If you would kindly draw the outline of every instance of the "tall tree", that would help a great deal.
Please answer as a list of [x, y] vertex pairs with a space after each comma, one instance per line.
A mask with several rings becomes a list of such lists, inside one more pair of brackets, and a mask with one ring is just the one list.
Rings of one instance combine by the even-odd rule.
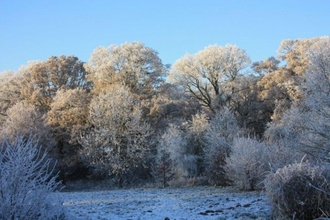
[[44, 149], [48, 149], [53, 155], [51, 156], [56, 156], [57, 152], [53, 150], [55, 143], [50, 127], [47, 125], [42, 113], [33, 105], [23, 101], [17, 103], [13, 106], [7, 110], [7, 117], [0, 130], [0, 140], [7, 140], [11, 142], [15, 141], [18, 136], [26, 138], [33, 136], [38, 137], [38, 142]]
[[295, 101], [291, 107], [291, 108], [284, 112], [282, 119], [272, 122], [266, 132], [266, 138], [271, 142], [281, 142], [283, 146], [288, 146], [292, 149], [301, 153], [313, 156], [315, 158], [330, 161], [330, 149], [329, 145], [330, 137], [329, 129], [330, 125], [330, 100], [329, 96], [330, 92], [330, 37], [317, 44], [310, 47], [308, 51], [310, 62], [309, 66], [304, 76], [304, 81], [300, 86], [300, 90], [303, 96], [303, 99]]
[[61, 57], [52, 56], [48, 60], [43, 62], [39, 61], [30, 63], [26, 66], [20, 69], [23, 75], [23, 79], [21, 83], [21, 90], [22, 98], [35, 105], [39, 107], [43, 112], [47, 112], [50, 108], [51, 103], [56, 94], [59, 89], [72, 89], [76, 88], [91, 89], [91, 85], [86, 79], [87, 72], [84, 67], [82, 61], [78, 60], [78, 58], [73, 56], [59, 56]]
[[94, 167], [96, 171], [103, 172], [109, 176], [117, 178], [121, 187], [125, 181], [133, 177], [133, 170], [137, 167], [141, 167], [144, 162], [144, 158], [149, 149], [150, 145], [148, 138], [151, 132], [149, 125], [145, 123], [141, 120], [141, 112], [138, 101], [135, 99], [128, 89], [122, 86], [117, 85], [101, 92], [91, 100], [89, 116], [90, 127], [82, 133], [80, 141], [83, 147], [82, 155], [85, 159], [86, 163]]
[[269, 120], [280, 120], [282, 117], [284, 112], [290, 108], [292, 102], [303, 98], [303, 94], [299, 89], [299, 87], [304, 80], [304, 76], [311, 62], [311, 56], [313, 49], [319, 47], [324, 41], [328, 41], [329, 37], [317, 37], [319, 38], [304, 39], [286, 40], [282, 41], [278, 49], [278, 58], [286, 65], [279, 67], [277, 67], [263, 76], [258, 83], [260, 91], [259, 96], [261, 101], [265, 102], [267, 107], [263, 110], [270, 113]]
[[224, 47], [216, 45], [212, 45], [207, 47], [194, 55], [187, 54], [182, 58], [175, 62], [169, 76], [172, 82], [178, 84], [183, 87], [185, 91], [200, 101], [201, 104], [213, 111], [217, 110], [218, 105], [223, 105], [229, 97], [227, 95], [233, 92], [233, 88], [230, 86], [230, 82], [234, 81], [241, 71], [249, 65], [250, 59], [245, 51], [234, 45], [227, 45]]
[[21, 91], [20, 82], [22, 78], [20, 74], [16, 74], [13, 72], [3, 72], [0, 75], [0, 124], [4, 122], [6, 120], [7, 114], [7, 110], [18, 102], [21, 101], [21, 96], [20, 89]]
[[77, 88], [73, 89], [62, 89], [58, 90], [54, 99], [50, 106], [50, 109], [47, 114], [47, 123], [51, 126], [53, 134], [57, 142], [57, 146], [59, 153], [60, 159], [58, 164], [61, 170], [61, 178], [66, 179], [82, 178], [86, 176], [87, 170], [86, 166], [79, 160], [79, 152], [81, 147], [77, 140], [79, 136], [80, 131], [85, 128], [88, 124], [89, 105], [91, 97], [89, 92], [81, 88]]
[[280, 64], [280, 61], [273, 57], [269, 57], [269, 58], [263, 61], [257, 62], [253, 62], [251, 68], [257, 73], [261, 75], [265, 75], [265, 74], [269, 73], [278, 69], [278, 65]]
[[166, 72], [166, 68], [163, 64], [156, 51], [140, 42], [132, 42], [128, 43], [125, 43], [121, 45], [111, 45], [108, 47], [99, 47], [94, 50], [90, 58], [90, 62], [87, 69], [91, 72], [90, 78], [94, 83], [94, 88], [96, 92], [103, 88], [108, 87], [114, 84], [119, 84], [128, 88], [133, 92], [139, 94], [146, 94], [156, 88], [165, 80]]
[[208, 176], [208, 179], [211, 184], [222, 185], [228, 184], [226, 175], [225, 174], [226, 159], [230, 154], [232, 144], [235, 137], [243, 134], [239, 126], [233, 113], [227, 108], [224, 108], [219, 111], [217, 111], [215, 115], [211, 120], [207, 128], [206, 129], [205, 140], [207, 148], [205, 150], [205, 159], [207, 163], [206, 172]]

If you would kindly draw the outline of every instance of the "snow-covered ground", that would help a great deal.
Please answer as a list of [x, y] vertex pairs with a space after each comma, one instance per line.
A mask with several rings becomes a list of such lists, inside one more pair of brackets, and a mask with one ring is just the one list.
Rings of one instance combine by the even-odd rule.
[[210, 220], [217, 219], [221, 220], [236, 219], [270, 219], [270, 207], [264, 194], [259, 192], [243, 192], [238, 193], [226, 188], [206, 187], [191, 187], [187, 188], [151, 189], [116, 190], [87, 192], [63, 192], [59, 193], [64, 205], [70, 214], [72, 219], [78, 219], [82, 220], [93, 219], [107, 220], [112, 219], [119, 220], [123, 219], [128, 220], [163, 220], [167, 218], [171, 220], [182, 220], [205, 219]]

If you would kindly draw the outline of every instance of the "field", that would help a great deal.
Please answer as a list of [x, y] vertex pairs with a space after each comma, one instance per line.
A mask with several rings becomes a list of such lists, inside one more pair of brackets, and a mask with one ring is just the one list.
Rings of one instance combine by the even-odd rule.
[[144, 220], [162, 220], [166, 219], [175, 220], [186, 220], [203, 219], [216, 220], [241, 219], [270, 219], [270, 214], [271, 210], [266, 197], [263, 192], [238, 192], [228, 188], [206, 187], [188, 187], [190, 188], [148, 189], [112, 190], [106, 191], [78, 192], [63, 192], [59, 193], [64, 205], [73, 219], [85, 220], [94, 219], [106, 220], [111, 219], [122, 220], [135, 220], [139, 219]]

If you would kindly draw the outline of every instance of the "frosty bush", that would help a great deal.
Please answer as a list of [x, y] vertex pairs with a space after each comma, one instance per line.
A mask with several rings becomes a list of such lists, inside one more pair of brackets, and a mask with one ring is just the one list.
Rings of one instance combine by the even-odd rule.
[[59, 184], [56, 180], [57, 176], [52, 174], [52, 169], [49, 164], [51, 160], [47, 158], [47, 153], [40, 150], [31, 137], [26, 140], [22, 137], [19, 137], [12, 143], [4, 141], [0, 144], [0, 220], [15, 219], [64, 219], [64, 212], [58, 200], [54, 200], [56, 195], [51, 195], [51, 192], [55, 191]]
[[183, 179], [188, 178], [192, 176], [196, 173], [196, 156], [190, 153], [187, 149], [187, 144], [186, 139], [183, 132], [178, 126], [170, 125], [166, 131], [161, 137], [159, 143], [158, 150], [160, 154], [165, 150], [169, 154], [169, 158], [171, 161], [172, 170], [174, 173], [173, 182], [179, 182]]
[[268, 175], [264, 182], [267, 195], [270, 199], [272, 206], [274, 219], [297, 219], [301, 220], [306, 219], [314, 219], [322, 216], [330, 216], [330, 166], [328, 165], [319, 166], [304, 162], [299, 162], [277, 170], [276, 173]]
[[263, 180], [268, 166], [267, 165], [265, 155], [265, 145], [251, 138], [245, 138], [241, 137], [235, 139], [232, 147], [230, 157], [226, 159], [226, 173], [228, 177], [233, 183], [237, 187], [244, 190], [254, 190], [260, 188], [260, 184]]
[[220, 111], [216, 112], [215, 116], [211, 120], [209, 125], [206, 130], [205, 141], [207, 146], [205, 150], [205, 157], [207, 165], [206, 170], [209, 182], [214, 185], [221, 185], [223, 186], [228, 185], [228, 181], [226, 177], [225, 172], [226, 158], [228, 157], [231, 150], [230, 147], [232, 145], [234, 137], [242, 133], [233, 113], [227, 108], [225, 108]]

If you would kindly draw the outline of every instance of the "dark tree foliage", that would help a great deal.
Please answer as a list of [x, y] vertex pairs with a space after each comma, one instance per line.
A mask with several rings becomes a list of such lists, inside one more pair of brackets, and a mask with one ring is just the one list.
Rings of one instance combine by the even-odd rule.
[[170, 157], [170, 154], [164, 150], [163, 149], [160, 153], [161, 156], [160, 157], [155, 163], [152, 169], [153, 175], [156, 181], [160, 183], [162, 186], [164, 188], [168, 186], [168, 183], [174, 176], [172, 161]]

